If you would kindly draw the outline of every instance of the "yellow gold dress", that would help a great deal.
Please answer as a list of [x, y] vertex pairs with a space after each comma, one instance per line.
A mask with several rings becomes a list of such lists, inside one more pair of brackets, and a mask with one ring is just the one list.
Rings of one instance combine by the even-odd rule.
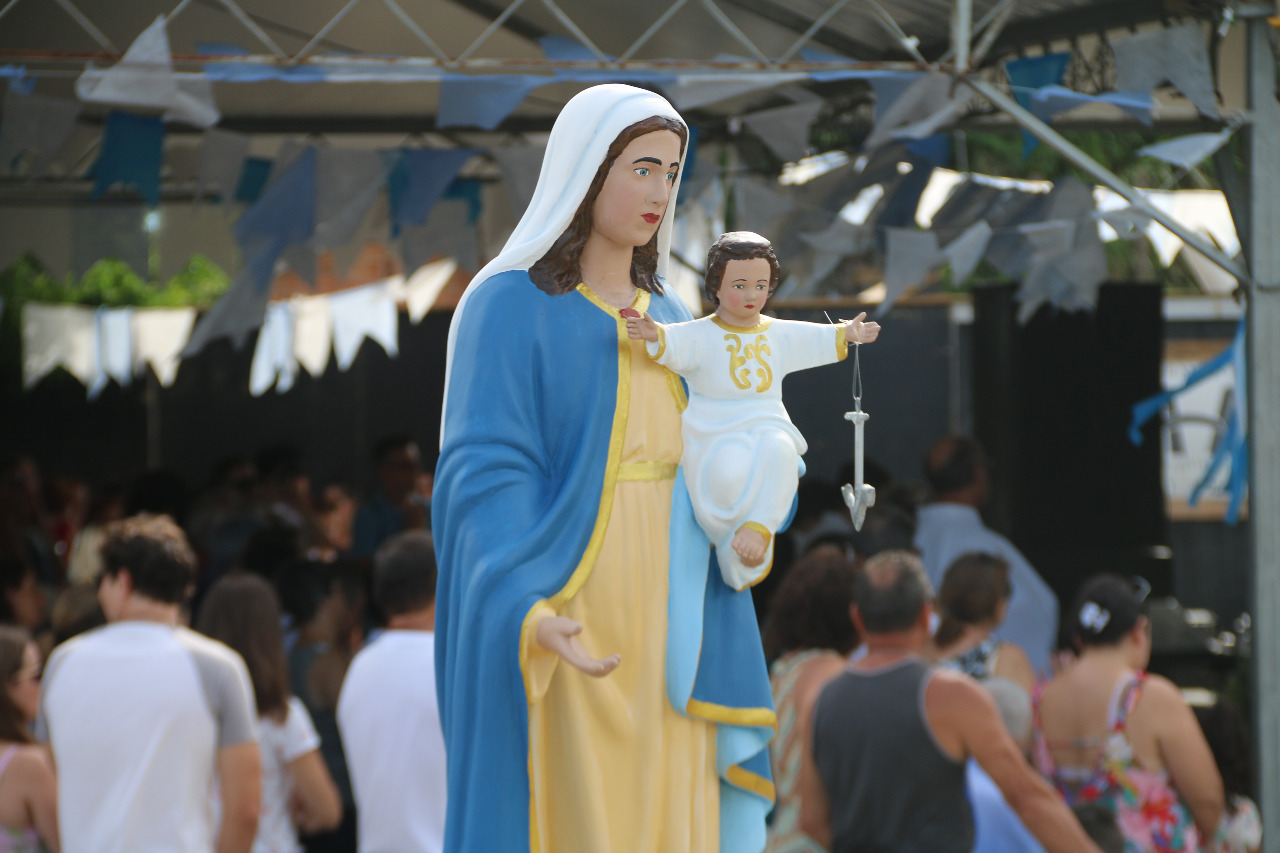
[[[715, 724], [679, 715], [668, 702], [665, 679], [668, 579], [668, 539], [673, 481], [681, 455], [680, 414], [683, 392], [671, 373], [645, 356], [643, 341], [628, 340], [624, 322], [619, 317], [619, 394], [614, 430], [622, 438], [610, 455], [612, 499], [603, 533], [588, 549], [585, 578], [567, 600], [543, 603], [526, 618], [522, 659], [530, 709], [531, 848], [534, 853], [715, 853], [719, 848], [719, 783], [715, 769]], [[579, 639], [594, 658], [620, 653], [621, 665], [607, 677], [591, 678], [537, 647], [531, 636], [539, 617], [554, 612], [583, 624]], [[579, 289], [599, 307], [617, 317], [617, 312], [584, 288]], [[644, 312], [650, 294], [639, 292], [634, 307]]]

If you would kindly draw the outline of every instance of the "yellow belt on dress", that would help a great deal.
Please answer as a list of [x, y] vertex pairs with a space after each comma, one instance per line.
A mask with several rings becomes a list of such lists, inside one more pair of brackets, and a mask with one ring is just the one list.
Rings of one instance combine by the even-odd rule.
[[637, 481], [656, 481], [674, 479], [678, 469], [678, 463], [659, 462], [620, 463], [617, 479], [618, 482]]

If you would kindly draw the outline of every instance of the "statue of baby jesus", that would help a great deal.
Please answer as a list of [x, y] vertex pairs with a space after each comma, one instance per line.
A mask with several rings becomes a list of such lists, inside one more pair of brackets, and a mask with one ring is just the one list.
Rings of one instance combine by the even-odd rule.
[[788, 373], [845, 359], [849, 344], [876, 341], [880, 327], [876, 322], [864, 322], [865, 312], [852, 320], [833, 325], [761, 317], [761, 310], [779, 283], [779, 266], [771, 242], [756, 233], [741, 231], [723, 234], [709, 249], [703, 294], [716, 306], [713, 314], [694, 321], [663, 325], [646, 315], [627, 316], [628, 336], [645, 340], [648, 356], [686, 379], [690, 390], [688, 405], [682, 416], [682, 467], [696, 518], [716, 548], [723, 578], [737, 591], [761, 581], [771, 567], [774, 535], [789, 513], [796, 493], [806, 442], [791, 421], [782, 401], [781, 382]]

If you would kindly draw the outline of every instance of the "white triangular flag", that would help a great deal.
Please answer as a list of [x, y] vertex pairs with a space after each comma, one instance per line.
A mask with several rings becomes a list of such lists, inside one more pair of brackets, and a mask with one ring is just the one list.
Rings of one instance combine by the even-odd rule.
[[90, 66], [76, 81], [76, 92], [81, 101], [121, 106], [164, 110], [166, 120], [178, 120], [200, 127], [209, 127], [217, 123], [220, 117], [213, 100], [212, 85], [209, 81], [183, 75], [180, 83], [174, 72], [165, 18], [161, 15], [141, 33], [119, 61], [109, 69], [101, 69]]
[[459, 267], [454, 259], [443, 259], [421, 267], [410, 275], [405, 284], [405, 299], [410, 320], [416, 324], [422, 320]]
[[1157, 158], [1186, 169], [1192, 168], [1211, 156], [1229, 140], [1235, 131], [1231, 128], [1227, 128], [1217, 133], [1203, 133], [1187, 135], [1143, 147], [1137, 151], [1139, 155]]
[[88, 399], [95, 400], [111, 379], [115, 380], [123, 387], [129, 384], [133, 374], [132, 308], [109, 308], [104, 307], [96, 309], [95, 318], [98, 354], [97, 369], [88, 389]]
[[953, 285], [959, 287], [972, 273], [982, 259], [993, 232], [989, 224], [984, 220], [978, 220], [942, 250], [951, 267]]
[[331, 310], [328, 295], [321, 294], [313, 296], [297, 296], [293, 298], [294, 318], [293, 355], [301, 366], [313, 377], [320, 377], [327, 368], [331, 351], [333, 331]]
[[743, 116], [743, 122], [758, 136], [784, 161], [793, 162], [802, 158], [809, 149], [809, 130], [824, 106], [823, 100], [808, 102], [757, 112]]
[[84, 306], [28, 303], [23, 306], [22, 321], [24, 388], [30, 388], [56, 367], [62, 367], [87, 386], [92, 382], [98, 362], [95, 310]]
[[263, 324], [259, 331], [250, 372], [250, 391], [253, 396], [260, 396], [275, 383], [279, 392], [283, 393], [291, 387], [297, 370], [297, 364], [293, 356], [293, 337], [294, 329], [292, 305], [288, 302], [277, 302], [268, 304]]
[[337, 292], [330, 296], [333, 322], [333, 346], [339, 369], [346, 371], [354, 361], [364, 339], [368, 337], [381, 345], [388, 355], [395, 356], [398, 352], [398, 314], [390, 280]]
[[936, 236], [933, 232], [902, 228], [886, 228], [887, 241], [884, 280], [886, 292], [884, 300], [876, 312], [876, 316], [884, 315], [908, 288], [922, 283], [926, 275], [940, 260]]
[[196, 309], [188, 307], [178, 308], [152, 308], [136, 309], [131, 316], [135, 372], [141, 372], [148, 364], [153, 369], [162, 387], [169, 387], [174, 381], [180, 361], [180, 355], [190, 336], [196, 317]]

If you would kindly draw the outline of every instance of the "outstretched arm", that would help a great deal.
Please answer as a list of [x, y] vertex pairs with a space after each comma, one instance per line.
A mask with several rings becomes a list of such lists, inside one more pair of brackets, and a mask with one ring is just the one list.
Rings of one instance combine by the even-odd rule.
[[643, 316], [627, 316], [627, 328], [629, 337], [633, 339], [642, 339], [648, 342], [659, 342], [659, 325], [647, 312]]
[[870, 343], [875, 341], [878, 337], [880, 330], [879, 324], [873, 321], [863, 322], [867, 312], [863, 312], [851, 320], [845, 321], [846, 339], [849, 343]]

